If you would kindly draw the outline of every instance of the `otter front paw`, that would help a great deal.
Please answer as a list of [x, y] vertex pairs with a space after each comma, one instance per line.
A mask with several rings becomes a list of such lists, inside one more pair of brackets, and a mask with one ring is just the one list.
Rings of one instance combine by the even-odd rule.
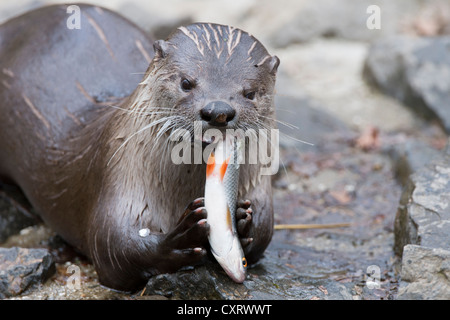
[[160, 249], [164, 254], [166, 262], [164, 268], [169, 271], [175, 271], [184, 266], [200, 264], [206, 257], [207, 252], [205, 248], [207, 245], [207, 239], [209, 231], [209, 226], [207, 222], [207, 212], [204, 206], [204, 198], [198, 198], [189, 204], [173, 230], [166, 234], [160, 245]]
[[249, 233], [252, 222], [252, 216], [253, 212], [251, 208], [251, 200], [240, 200], [237, 205], [236, 217], [237, 223], [237, 230], [240, 241], [243, 248], [249, 245], [254, 239], [249, 237]]

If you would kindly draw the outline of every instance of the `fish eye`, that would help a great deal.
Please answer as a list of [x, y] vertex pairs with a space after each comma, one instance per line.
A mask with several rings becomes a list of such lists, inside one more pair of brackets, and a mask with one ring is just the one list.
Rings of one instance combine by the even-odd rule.
[[243, 257], [242, 260], [243, 267], [246, 268], [247, 266], [247, 261], [245, 257]]

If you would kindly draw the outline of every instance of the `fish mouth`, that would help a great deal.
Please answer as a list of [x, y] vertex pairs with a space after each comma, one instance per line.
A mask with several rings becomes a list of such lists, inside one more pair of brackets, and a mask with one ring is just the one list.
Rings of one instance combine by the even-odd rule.
[[246, 278], [246, 272], [243, 272], [238, 274], [234, 273], [231, 271], [225, 268], [224, 269], [227, 274], [234, 282], [239, 283], [243, 283]]
[[238, 283], [243, 283], [246, 278], [246, 271], [245, 269], [241, 267], [242, 259], [238, 259], [232, 264], [230, 264], [230, 260], [229, 259], [220, 257], [216, 255], [212, 252], [215, 258], [229, 277], [235, 282]]
[[[211, 252], [217, 261], [226, 273], [234, 282], [239, 283], [243, 283], [246, 278], [246, 267], [243, 266], [243, 259], [245, 259], [241, 248], [237, 238], [235, 238], [232, 245], [227, 253], [219, 255], [211, 248]], [[237, 243], [239, 246], [239, 250], [236, 246]]]

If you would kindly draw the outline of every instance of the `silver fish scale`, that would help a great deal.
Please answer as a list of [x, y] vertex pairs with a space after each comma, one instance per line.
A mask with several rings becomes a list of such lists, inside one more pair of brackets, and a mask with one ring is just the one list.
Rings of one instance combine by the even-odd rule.
[[236, 148], [237, 144], [233, 142], [233, 148], [232, 153], [233, 161], [230, 161], [227, 167], [224, 177], [224, 182], [223, 180], [224, 186], [226, 199], [229, 207], [232, 221], [232, 227], [233, 233], [236, 233], [236, 218], [237, 200], [238, 192], [239, 172], [238, 153]]

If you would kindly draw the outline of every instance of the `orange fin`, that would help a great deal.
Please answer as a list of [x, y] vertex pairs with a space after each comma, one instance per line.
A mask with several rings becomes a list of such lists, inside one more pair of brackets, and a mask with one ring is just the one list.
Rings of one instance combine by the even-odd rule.
[[230, 158], [231, 157], [228, 157], [225, 162], [221, 165], [220, 170], [220, 180], [223, 181], [224, 176], [226, 172]]
[[206, 175], [207, 178], [211, 175], [214, 170], [215, 164], [215, 157], [214, 152], [212, 152], [209, 157], [207, 162]]

